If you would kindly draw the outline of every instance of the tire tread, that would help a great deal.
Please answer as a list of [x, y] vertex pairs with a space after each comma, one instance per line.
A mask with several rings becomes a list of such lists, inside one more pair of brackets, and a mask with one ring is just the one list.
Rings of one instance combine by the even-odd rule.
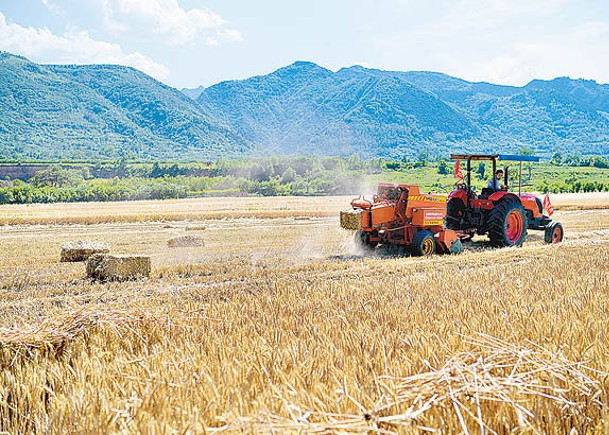
[[[492, 245], [498, 247], [514, 245], [521, 245], [526, 237], [527, 219], [524, 209], [518, 201], [514, 199], [506, 199], [495, 205], [489, 214], [488, 221], [488, 235]], [[519, 209], [523, 216], [523, 233], [519, 241], [515, 243], [510, 243], [507, 239], [505, 232], [505, 221], [508, 214], [511, 211], [516, 208]]]

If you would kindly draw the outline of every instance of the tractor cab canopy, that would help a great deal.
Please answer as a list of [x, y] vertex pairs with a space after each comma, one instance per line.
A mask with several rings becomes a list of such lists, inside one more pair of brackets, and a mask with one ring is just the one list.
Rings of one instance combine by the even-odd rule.
[[500, 156], [497, 154], [451, 154], [450, 157], [453, 160], [495, 160]]
[[[528, 155], [493, 154], [451, 154], [450, 157], [453, 160], [466, 160], [467, 166], [465, 179], [467, 188], [471, 190], [471, 161], [492, 161], [492, 171], [493, 177], [497, 169], [497, 160], [509, 162], [512, 161], [519, 162], [518, 192], [521, 193], [522, 183], [522, 162], [539, 162], [541, 157]], [[505, 183], [506, 189], [509, 184], [509, 167], [507, 164], [504, 171], [505, 175]]]
[[539, 156], [521, 155], [495, 154], [451, 154], [450, 158], [453, 160], [494, 160], [526, 162], [539, 162], [540, 160]]
[[529, 155], [513, 155], [501, 154], [499, 155], [498, 156], [499, 160], [504, 161], [530, 162], [539, 162], [541, 157]]

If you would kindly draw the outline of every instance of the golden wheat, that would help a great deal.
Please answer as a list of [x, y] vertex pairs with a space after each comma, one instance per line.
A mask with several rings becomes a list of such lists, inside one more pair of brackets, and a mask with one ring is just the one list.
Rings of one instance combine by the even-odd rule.
[[[112, 209], [104, 210], [108, 223], [96, 223], [99, 205], [59, 205], [0, 209], [2, 219], [37, 225], [7, 225], [0, 234], [0, 431], [16, 433], [405, 433], [438, 430], [444, 433], [476, 432], [607, 433], [607, 374], [609, 370], [609, 243], [609, 210], [568, 210], [555, 215], [567, 228], [563, 245], [545, 245], [540, 234], [532, 233], [523, 247], [496, 250], [477, 243], [460, 256], [413, 258], [356, 255], [351, 234], [338, 226], [338, 212], [349, 199], [254, 199], [204, 200], [208, 210], [219, 213], [231, 205], [251, 215], [270, 213], [261, 219], [229, 213], [227, 219], [193, 219], [198, 201], [120, 204], [116, 216], [133, 216], [133, 222], [112, 221]], [[65, 241], [84, 239], [112, 244], [115, 253], [151, 255], [154, 267], [151, 278], [138, 281], [100, 283], [84, 279], [84, 265], [58, 262], [60, 247]], [[166, 240], [185, 235], [192, 226], [205, 227], [205, 246], [168, 249]], [[156, 206], [172, 217], [171, 224], [138, 219]], [[43, 224], [62, 215], [67, 225]], [[284, 211], [310, 217], [306, 221], [283, 215]], [[194, 215], [181, 222], [185, 208]]]

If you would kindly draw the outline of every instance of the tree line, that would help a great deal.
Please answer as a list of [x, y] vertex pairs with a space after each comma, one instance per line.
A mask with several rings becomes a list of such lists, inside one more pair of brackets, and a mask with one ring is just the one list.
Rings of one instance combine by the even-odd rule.
[[[376, 181], [409, 179], [427, 190], [451, 188], [453, 181], [454, 164], [443, 159], [433, 160], [423, 152], [417, 159], [397, 161], [380, 159], [366, 160], [357, 156], [343, 157], [279, 157], [236, 159], [221, 159], [214, 162], [150, 163], [130, 163], [124, 160], [91, 164], [52, 165], [47, 169], [38, 172], [28, 180], [0, 180], [0, 204], [168, 199], [202, 196], [227, 196], [248, 195], [271, 196], [296, 195], [336, 195], [361, 193], [363, 185], [372, 186]], [[590, 192], [609, 191], [609, 172], [597, 172], [604, 175], [604, 180], [589, 176], [570, 176], [563, 179], [547, 175], [551, 168], [569, 166], [589, 167], [591, 171], [603, 171], [609, 168], [609, 161], [601, 157], [565, 157], [556, 153], [547, 165], [541, 165], [541, 175], [531, 185], [534, 190], [542, 192]], [[480, 162], [473, 169], [476, 180], [483, 180], [490, 175], [484, 163]]]

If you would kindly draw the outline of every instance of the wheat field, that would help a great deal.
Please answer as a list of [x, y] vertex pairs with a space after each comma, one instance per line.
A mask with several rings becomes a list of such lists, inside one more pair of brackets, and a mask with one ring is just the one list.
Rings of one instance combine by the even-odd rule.
[[[470, 245], [463, 255], [418, 258], [358, 254], [349, 233], [338, 226], [338, 211], [348, 206], [349, 198], [225, 198], [107, 204], [67, 204], [0, 207], [0, 433], [358, 433], [608, 433], [609, 375], [609, 195], [553, 196], [557, 219], [564, 224], [566, 236], [562, 245], [545, 245], [542, 233], [532, 232], [520, 248], [490, 249], [481, 242]], [[151, 255], [153, 266], [151, 278], [138, 281], [101, 283], [84, 279], [84, 263], [59, 263], [60, 248], [63, 242], [89, 240], [111, 244], [114, 252]], [[166, 241], [186, 234], [203, 238], [204, 246], [169, 248]]]

